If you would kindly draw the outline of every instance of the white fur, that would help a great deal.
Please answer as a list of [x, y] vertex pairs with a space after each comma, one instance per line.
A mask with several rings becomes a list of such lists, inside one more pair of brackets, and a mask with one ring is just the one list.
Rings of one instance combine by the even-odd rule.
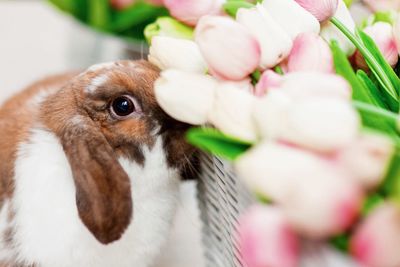
[[[2, 206], [0, 212], [0, 233], [2, 233], [6, 232], [9, 228], [10, 227], [9, 222], [9, 217], [10, 205], [9, 201], [5, 201]], [[11, 260], [14, 255], [13, 251], [9, 248], [8, 248], [4, 242], [4, 240], [1, 240], [0, 245], [0, 261], [5, 262]]]
[[101, 75], [100, 75], [92, 79], [91, 83], [85, 88], [85, 91], [88, 93], [94, 93], [97, 89], [99, 87], [104, 84], [108, 81], [108, 76], [105, 74]]
[[117, 63], [115, 62], [104, 62], [106, 63], [101, 63], [93, 65], [86, 70], [88, 71], [95, 72], [95, 71], [103, 69], [110, 69], [115, 66], [116, 66]]
[[[131, 179], [134, 210], [133, 221], [121, 239], [107, 246], [99, 243], [82, 223], [78, 216], [75, 200], [75, 189], [69, 163], [57, 138], [51, 133], [43, 129], [34, 129], [27, 143], [20, 145], [18, 156], [15, 168], [15, 194], [12, 202], [15, 213], [13, 223], [15, 230], [15, 245], [19, 255], [19, 259], [25, 263], [37, 262], [42, 267], [147, 267], [159, 251], [167, 236], [171, 221], [175, 211], [178, 192], [178, 171], [168, 168], [160, 138], [152, 149], [144, 149], [146, 161], [144, 167], [123, 158], [119, 159], [121, 164]], [[0, 216], [0, 227], [3, 218]]]

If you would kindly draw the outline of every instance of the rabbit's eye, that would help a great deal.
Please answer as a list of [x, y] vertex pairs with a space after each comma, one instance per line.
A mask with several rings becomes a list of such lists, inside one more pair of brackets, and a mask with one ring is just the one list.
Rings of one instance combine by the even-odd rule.
[[136, 100], [132, 97], [127, 95], [123, 95], [116, 98], [112, 101], [110, 108], [111, 114], [118, 119], [123, 119], [127, 117], [133, 113], [137, 111], [138, 107]]

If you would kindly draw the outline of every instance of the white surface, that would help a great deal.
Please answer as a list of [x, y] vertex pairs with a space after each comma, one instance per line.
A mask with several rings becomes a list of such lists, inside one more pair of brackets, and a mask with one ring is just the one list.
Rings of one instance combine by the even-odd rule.
[[[84, 68], [96, 62], [120, 59], [122, 45], [119, 41], [109, 37], [105, 39], [94, 33], [78, 25], [71, 19], [62, 15], [44, 3], [32, 0], [22, 1], [0, 1], [0, 102], [30, 83], [44, 76], [72, 69]], [[169, 238], [169, 242], [163, 251], [156, 267], [204, 267], [202, 256], [200, 238], [200, 225], [195, 194], [195, 186], [193, 182], [181, 184], [180, 207], [177, 214], [172, 232]]]

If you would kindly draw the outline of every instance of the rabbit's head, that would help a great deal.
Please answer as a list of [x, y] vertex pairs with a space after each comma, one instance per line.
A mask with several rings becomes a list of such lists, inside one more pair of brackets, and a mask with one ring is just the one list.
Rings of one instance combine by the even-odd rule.
[[46, 99], [41, 110], [41, 116], [46, 126], [58, 136], [71, 166], [76, 188], [76, 202], [79, 215], [85, 225], [101, 243], [107, 244], [120, 238], [134, 216], [132, 203], [130, 179], [118, 162], [118, 158], [124, 157], [139, 164], [144, 164], [146, 159], [142, 150], [146, 147], [151, 148], [155, 144], [156, 140], [161, 138], [168, 165], [173, 168], [181, 171], [194, 149], [184, 141], [184, 132], [189, 126], [178, 122], [169, 117], [161, 110], [156, 101], [154, 94], [153, 85], [159, 74], [159, 70], [146, 61], [119, 61], [119, 62], [97, 65], [76, 77], [67, 85], [57, 93]]

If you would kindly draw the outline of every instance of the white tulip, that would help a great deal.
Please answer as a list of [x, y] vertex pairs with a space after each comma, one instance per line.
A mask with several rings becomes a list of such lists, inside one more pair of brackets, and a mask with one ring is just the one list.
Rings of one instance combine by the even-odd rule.
[[[322, 27], [321, 31], [321, 35], [326, 41], [330, 43], [331, 41], [336, 40], [343, 51], [349, 56], [354, 53], [356, 49], [352, 42], [334, 25], [330, 22], [326, 22]], [[338, 7], [334, 16], [336, 18], [343, 24], [354, 34], [356, 26], [354, 21], [348, 9], [343, 0], [339, 0]]]
[[254, 123], [252, 119], [253, 105], [255, 97], [249, 93], [236, 87], [231, 83], [221, 83], [216, 89], [215, 102], [212, 110], [209, 114], [209, 121], [215, 126], [226, 134], [248, 141], [255, 141], [257, 137]]
[[153, 36], [148, 58], [149, 61], [163, 70], [172, 68], [184, 71], [200, 73], [202, 74], [206, 73], [207, 66], [196, 43], [190, 40], [174, 38], [165, 36]]
[[208, 115], [213, 106], [215, 94], [215, 90], [218, 82], [210, 76], [180, 71], [178, 70], [168, 70], [162, 72], [160, 77], [155, 84], [155, 92], [156, 98], [161, 108], [172, 117], [180, 121], [195, 125], [200, 125], [206, 123]]
[[262, 4], [275, 20], [290, 36], [294, 40], [298, 34], [306, 32], [311, 32], [319, 34], [320, 30], [320, 24], [318, 20], [310, 13], [293, 0], [264, 0]]
[[348, 146], [343, 149], [339, 154], [338, 158], [339, 164], [352, 174], [353, 179], [368, 188], [373, 188], [379, 185], [384, 179], [389, 167], [394, 150], [393, 144], [390, 139], [382, 135], [370, 133], [364, 133]]
[[307, 151], [277, 143], [273, 142], [263, 141], [238, 158], [235, 164], [235, 168], [239, 176], [252, 191], [260, 193], [279, 203], [287, 201], [299, 185], [312, 177], [319, 177], [330, 170], [327, 164], [315, 155]]
[[279, 90], [272, 90], [265, 96], [256, 100], [254, 104], [254, 110], [253, 117], [260, 137], [270, 139], [278, 139], [284, 130], [286, 126], [286, 116], [287, 110], [289, 110], [292, 104], [293, 100], [289, 96], [278, 89]]
[[341, 148], [347, 145], [355, 139], [359, 130], [360, 122], [358, 114], [353, 108], [350, 103], [339, 99], [329, 98], [321, 98], [315, 97], [296, 102], [294, 102], [286, 114], [286, 126], [279, 136], [284, 140], [304, 147], [310, 149], [323, 152], [330, 152]]
[[279, 87], [280, 89], [294, 99], [307, 98], [315, 96], [322, 97], [332, 97], [339, 98], [345, 100], [351, 100], [352, 90], [348, 82], [340, 76], [338, 75], [321, 73], [317, 72], [296, 72], [294, 73], [290, 73], [284, 76]]
[[272, 17], [263, 6], [258, 4], [256, 7], [250, 9], [244, 8], [239, 9], [236, 16], [236, 20], [247, 28], [257, 39], [261, 47], [261, 58], [260, 65], [262, 69], [274, 67], [290, 54], [293, 42], [288, 34], [276, 23]]
[[318, 97], [312, 97], [294, 100], [282, 91], [273, 91], [268, 94], [262, 99], [256, 102], [253, 116], [260, 136], [266, 138], [285, 141], [302, 147], [322, 152], [330, 152], [342, 148], [352, 142], [355, 138], [358, 132], [360, 123], [358, 115], [349, 102], [334, 98]]

